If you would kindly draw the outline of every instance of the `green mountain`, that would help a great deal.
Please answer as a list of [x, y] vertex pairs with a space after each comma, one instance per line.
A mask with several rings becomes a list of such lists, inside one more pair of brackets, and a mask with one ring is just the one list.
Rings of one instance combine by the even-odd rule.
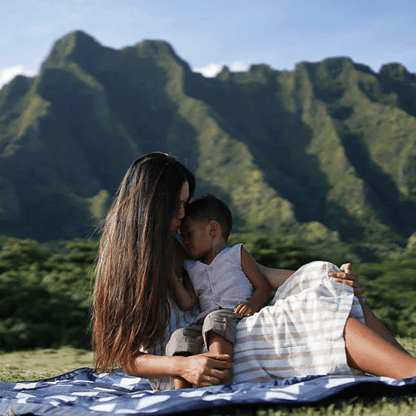
[[78, 30], [56, 41], [37, 78], [18, 76], [0, 90], [0, 234], [35, 238], [40, 240], [65, 239], [90, 235], [102, 219], [109, 202], [126, 169], [135, 158], [147, 152], [159, 150], [175, 154], [197, 174], [199, 193], [215, 192], [231, 205], [238, 227], [290, 234], [309, 244], [346, 242], [355, 246], [359, 256], [403, 246], [416, 229], [416, 76], [397, 63], [384, 65], [378, 73], [345, 57], [332, 58], [316, 63], [300, 62], [294, 71], [277, 71], [266, 65], [254, 65], [246, 72], [231, 73], [226, 66], [215, 78], [206, 78], [192, 71], [187, 63], [177, 56], [170, 45], [161, 41], [144, 41], [134, 46], [116, 50], [105, 47], [88, 35]]

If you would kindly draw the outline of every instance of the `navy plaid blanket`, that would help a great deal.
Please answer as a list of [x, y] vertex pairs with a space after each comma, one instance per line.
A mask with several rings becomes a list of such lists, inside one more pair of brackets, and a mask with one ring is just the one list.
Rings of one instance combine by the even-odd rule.
[[24, 414], [31, 413], [35, 415], [104, 415], [108, 414], [129, 415], [162, 415], [229, 405], [245, 405], [249, 404], [268, 405], [276, 404], [285, 405], [314, 404], [330, 398], [341, 398], [368, 395], [407, 395], [416, 393], [416, 377], [398, 381], [388, 378], [360, 376], [321, 376], [295, 377], [264, 383], [246, 383], [173, 391], [153, 392], [147, 379], [128, 376], [121, 371], [109, 374], [97, 375], [87, 368], [82, 368], [50, 379], [30, 382], [0, 383], [0, 414]]

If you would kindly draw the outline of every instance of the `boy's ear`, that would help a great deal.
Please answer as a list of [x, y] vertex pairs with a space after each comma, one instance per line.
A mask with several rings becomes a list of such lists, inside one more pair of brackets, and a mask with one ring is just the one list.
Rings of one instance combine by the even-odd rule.
[[209, 229], [209, 234], [210, 236], [214, 236], [222, 232], [220, 224], [216, 221], [214, 220], [210, 220], [208, 225]]

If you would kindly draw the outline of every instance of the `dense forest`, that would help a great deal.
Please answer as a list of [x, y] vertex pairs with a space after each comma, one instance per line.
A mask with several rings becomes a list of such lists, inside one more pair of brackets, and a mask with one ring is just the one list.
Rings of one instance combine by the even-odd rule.
[[[62, 345], [69, 345], [80, 348], [90, 348], [90, 318], [94, 278], [93, 267], [98, 247], [97, 240], [74, 240], [65, 242], [41, 243], [28, 239], [4, 238], [0, 255], [0, 291], [2, 299], [0, 303], [0, 350], [10, 350], [58, 347]], [[394, 335], [416, 337], [416, 281], [414, 277], [416, 266], [416, 246], [394, 259], [386, 260], [376, 264], [362, 264], [354, 268], [361, 277], [361, 284], [365, 289], [366, 302], [383, 321]], [[230, 236], [230, 245], [241, 240], [259, 262], [267, 266], [295, 269], [309, 261], [320, 260], [319, 256], [310, 253], [305, 249], [279, 237], [269, 238], [259, 235], [234, 235]]]

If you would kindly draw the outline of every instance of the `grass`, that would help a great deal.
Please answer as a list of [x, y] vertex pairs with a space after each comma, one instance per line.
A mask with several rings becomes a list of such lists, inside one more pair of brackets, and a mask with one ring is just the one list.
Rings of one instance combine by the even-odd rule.
[[[321, 405], [292, 407], [275, 405], [268, 407], [250, 406], [217, 408], [198, 412], [198, 416], [223, 416], [227, 415], [238, 416], [322, 416], [330, 415], [367, 416], [393, 416], [397, 415], [404, 416], [416, 414], [416, 394], [415, 396], [385, 397], [378, 398], [364, 397], [356, 397], [346, 400], [333, 400]], [[0, 381], [30, 381], [38, 379], [51, 377], [68, 372], [79, 367], [92, 367], [92, 352], [68, 347], [63, 347], [57, 350], [48, 349], [29, 351], [20, 351], [1, 354]], [[416, 355], [416, 339], [400, 338], [400, 342], [411, 354]]]
[[29, 381], [45, 378], [50, 378], [73, 370], [82, 367], [92, 367], [93, 356], [91, 351], [77, 349], [69, 347], [62, 347], [59, 349], [46, 349], [30, 351], [20, 351], [1, 354], [0, 381], [6, 382]]

